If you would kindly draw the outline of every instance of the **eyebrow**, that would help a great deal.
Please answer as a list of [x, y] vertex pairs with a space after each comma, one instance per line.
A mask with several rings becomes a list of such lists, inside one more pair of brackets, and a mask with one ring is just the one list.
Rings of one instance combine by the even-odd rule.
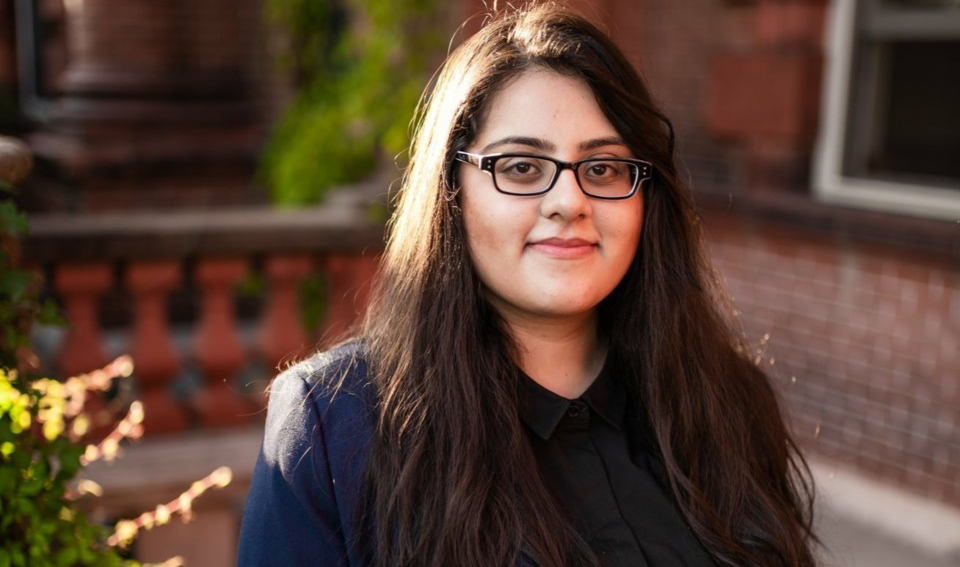
[[[528, 146], [535, 149], [548, 152], [556, 151], [556, 145], [546, 140], [532, 137], [516, 136], [509, 136], [490, 143], [480, 150], [480, 153], [486, 153], [492, 148], [503, 145], [512, 144]], [[620, 137], [610, 136], [588, 140], [580, 143], [578, 146], [578, 151], [587, 151], [606, 146], [627, 146]]]

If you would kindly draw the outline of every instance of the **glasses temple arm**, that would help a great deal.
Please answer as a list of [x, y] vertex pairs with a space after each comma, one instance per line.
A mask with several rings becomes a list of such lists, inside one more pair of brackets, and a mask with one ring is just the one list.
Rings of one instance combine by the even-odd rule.
[[455, 159], [462, 162], [469, 163], [475, 165], [479, 167], [481, 166], [483, 156], [462, 151], [458, 151], [455, 155]]

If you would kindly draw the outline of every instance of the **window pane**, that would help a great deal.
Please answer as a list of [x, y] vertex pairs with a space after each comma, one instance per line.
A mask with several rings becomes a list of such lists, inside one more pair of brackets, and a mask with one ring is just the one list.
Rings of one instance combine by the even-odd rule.
[[878, 172], [897, 172], [949, 177], [960, 179], [960, 75], [957, 65], [960, 60], [960, 42], [897, 42], [887, 45], [886, 54], [888, 68], [884, 83], [877, 86], [886, 91], [885, 116], [880, 117], [883, 126], [878, 133], [878, 142], [869, 160], [869, 168]]
[[957, 71], [957, 63], [960, 59], [960, 41], [901, 41], [867, 42], [859, 59], [859, 69], [849, 107], [849, 135], [845, 162], [847, 174], [916, 183], [960, 188], [960, 75]]

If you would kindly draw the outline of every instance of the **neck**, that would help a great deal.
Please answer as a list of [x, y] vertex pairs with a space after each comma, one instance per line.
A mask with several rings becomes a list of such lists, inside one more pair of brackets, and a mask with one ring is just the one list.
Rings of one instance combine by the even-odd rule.
[[519, 366], [529, 376], [545, 388], [568, 399], [578, 398], [591, 385], [599, 373], [607, 351], [597, 338], [597, 316], [595, 310], [585, 314], [560, 318], [537, 318], [511, 313], [502, 313], [518, 346], [520, 357]]

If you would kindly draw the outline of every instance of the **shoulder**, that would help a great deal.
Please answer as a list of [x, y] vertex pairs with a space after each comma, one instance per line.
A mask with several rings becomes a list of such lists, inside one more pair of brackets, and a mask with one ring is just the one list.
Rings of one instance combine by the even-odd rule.
[[333, 388], [343, 386], [353, 390], [364, 387], [367, 376], [367, 362], [365, 342], [359, 338], [325, 351], [318, 352], [287, 367], [278, 374], [270, 388], [271, 397], [275, 390], [303, 383], [311, 387], [323, 386], [322, 390], [329, 390]]
[[313, 406], [302, 410], [315, 410], [321, 414], [336, 409], [344, 397], [358, 399], [368, 405], [374, 404], [375, 397], [374, 386], [369, 380], [367, 360], [363, 340], [354, 340], [327, 351], [319, 352], [286, 368], [278, 374], [269, 387], [269, 415], [281, 409], [293, 410], [298, 406]]
[[[351, 553], [344, 544], [357, 536], [351, 519], [359, 504], [357, 497], [375, 423], [372, 385], [368, 385], [366, 364], [361, 343], [350, 343], [341, 347], [313, 355], [283, 370], [271, 384], [262, 448], [252, 480], [244, 516], [238, 565], [269, 565], [344, 564], [343, 559]], [[276, 541], [286, 541], [287, 545], [275, 545]]]
[[[358, 341], [324, 352], [313, 355], [283, 370], [270, 387], [262, 455], [266, 465], [274, 467], [290, 484], [303, 484], [296, 480], [305, 474], [317, 485], [327, 485], [331, 488], [343, 479], [359, 478], [366, 461], [376, 422], [376, 405], [373, 384], [369, 382], [363, 343]], [[351, 480], [337, 485], [337, 490], [352, 488]]]
[[374, 384], [370, 380], [364, 341], [356, 340], [324, 352], [317, 353], [286, 368], [275, 378], [269, 390], [269, 400], [264, 440], [265, 450], [276, 453], [277, 461], [290, 463], [307, 448], [321, 449], [332, 462], [353, 469], [362, 455], [356, 451], [367, 448], [376, 423], [376, 396]]

